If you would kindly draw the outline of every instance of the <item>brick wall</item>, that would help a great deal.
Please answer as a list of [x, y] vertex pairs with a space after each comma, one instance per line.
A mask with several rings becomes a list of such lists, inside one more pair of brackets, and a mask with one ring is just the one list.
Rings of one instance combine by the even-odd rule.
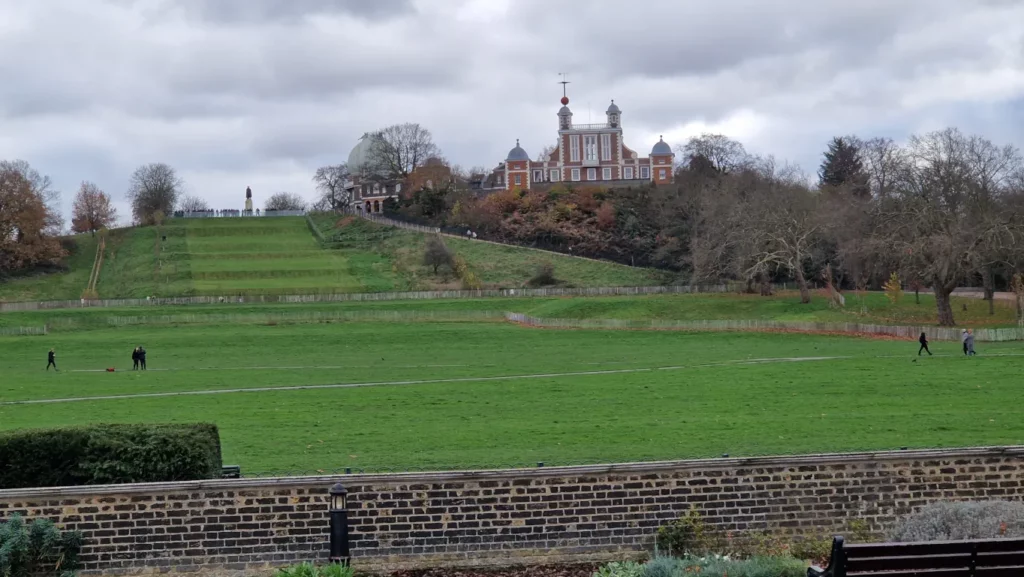
[[86, 534], [85, 558], [88, 573], [152, 574], [160, 572], [251, 573], [302, 560], [327, 559], [327, 489], [340, 480], [348, 488], [354, 564], [364, 570], [424, 566], [602, 560], [649, 548], [656, 528], [695, 504], [711, 524], [730, 531], [769, 530], [787, 534], [841, 529], [848, 519], [862, 519], [880, 533], [901, 514], [938, 499], [1021, 498], [1024, 447], [743, 459], [726, 459], [505, 471], [301, 478], [221, 480], [179, 483], [0, 491], [0, 518], [18, 512], [30, 517], [47, 517]]

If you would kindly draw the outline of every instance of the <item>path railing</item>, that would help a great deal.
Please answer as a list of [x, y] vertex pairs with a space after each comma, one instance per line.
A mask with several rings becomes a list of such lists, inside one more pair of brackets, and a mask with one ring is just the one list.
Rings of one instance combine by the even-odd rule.
[[[338, 293], [295, 295], [258, 295], [204, 296], [127, 299], [87, 299], [56, 301], [36, 301], [0, 303], [0, 312], [14, 312], [59, 309], [197, 305], [287, 303], [319, 303], [342, 302], [453, 299], [609, 296], [622, 296], [672, 294], [696, 294], [737, 292], [743, 288], [741, 284], [693, 285], [660, 286], [567, 288], [500, 289], [416, 291], [362, 293]], [[776, 285], [775, 290], [785, 290], [787, 285]]]
[[48, 334], [48, 330], [46, 326], [39, 327], [0, 327], [0, 336], [25, 336], [46, 335]]
[[[916, 340], [923, 331], [930, 340], [947, 341], [960, 341], [962, 329], [930, 326], [900, 326], [856, 323], [835, 323], [761, 320], [717, 320], [695, 321], [608, 319], [542, 319], [518, 313], [507, 313], [506, 318], [510, 321], [529, 326], [551, 328], [596, 329], [635, 329], [701, 331], [784, 331], [820, 333], [868, 334]], [[1024, 327], [980, 328], [973, 331], [976, 340], [986, 342], [1024, 341]]]

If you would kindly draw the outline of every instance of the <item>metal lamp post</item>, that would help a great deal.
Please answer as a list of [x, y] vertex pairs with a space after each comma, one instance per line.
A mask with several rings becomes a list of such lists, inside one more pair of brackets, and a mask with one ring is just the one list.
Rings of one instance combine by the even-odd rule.
[[342, 484], [338, 483], [331, 487], [329, 491], [330, 499], [330, 562], [347, 566], [350, 560], [349, 543], [349, 531], [347, 507], [347, 491]]

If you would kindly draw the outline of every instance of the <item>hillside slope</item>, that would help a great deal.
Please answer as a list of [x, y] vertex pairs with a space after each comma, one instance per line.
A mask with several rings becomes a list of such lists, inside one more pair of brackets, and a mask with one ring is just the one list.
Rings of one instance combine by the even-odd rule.
[[[174, 219], [158, 227], [138, 227], [110, 230], [97, 289], [100, 298], [168, 297], [197, 295], [353, 293], [463, 288], [461, 280], [450, 270], [442, 269], [437, 275], [422, 263], [427, 235], [383, 226], [356, 219], [322, 215], [314, 221], [328, 240], [328, 248], [322, 248], [303, 217]], [[671, 279], [659, 271], [627, 267], [520, 248], [458, 239], [445, 239], [449, 247], [465, 261], [484, 287], [524, 287], [543, 263], [552, 263], [559, 286], [639, 286], [665, 284]], [[0, 299], [9, 301], [32, 300], [71, 300], [80, 298], [88, 282], [97, 244], [91, 236], [78, 236], [76, 251], [67, 259], [68, 272], [35, 276], [0, 284]]]
[[95, 256], [98, 238], [87, 234], [66, 237], [61, 244], [70, 252], [62, 264], [68, 269], [62, 272], [32, 275], [0, 282], [0, 300], [12, 302], [39, 300], [70, 300], [80, 298], [87, 287]]
[[[443, 241], [455, 255], [462, 258], [484, 288], [517, 288], [526, 286], [544, 264], [552, 265], [557, 286], [581, 287], [622, 286], [648, 286], [670, 284], [674, 278], [671, 274], [654, 269], [635, 268], [609, 262], [598, 261], [525, 248], [445, 236]], [[436, 276], [431, 268], [422, 265], [428, 234], [373, 223], [351, 216], [321, 215], [313, 219], [331, 247], [347, 255], [375, 255], [374, 261], [390, 267], [390, 273], [396, 274], [408, 290], [423, 290], [437, 288], [463, 288], [462, 282], [453, 271], [442, 269]]]

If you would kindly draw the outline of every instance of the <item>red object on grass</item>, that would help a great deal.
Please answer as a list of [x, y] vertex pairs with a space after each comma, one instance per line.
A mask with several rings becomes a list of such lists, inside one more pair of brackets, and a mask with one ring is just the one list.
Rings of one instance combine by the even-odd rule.
[[106, 371], [109, 372], [115, 372], [115, 369], [113, 368], [107, 368]]

